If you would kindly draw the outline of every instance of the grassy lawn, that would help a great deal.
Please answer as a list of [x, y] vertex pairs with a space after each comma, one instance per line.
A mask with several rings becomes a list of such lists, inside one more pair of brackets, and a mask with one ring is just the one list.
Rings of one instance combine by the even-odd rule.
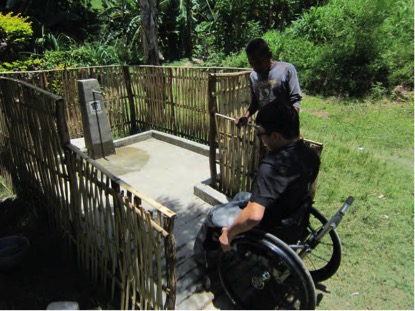
[[302, 103], [301, 122], [302, 133], [308, 138], [324, 143], [324, 147], [316, 197], [316, 206], [330, 217], [341, 205], [340, 201], [353, 194], [356, 201], [337, 230], [342, 240], [343, 250], [342, 264], [336, 275], [323, 283], [329, 292], [324, 294], [318, 309], [414, 309], [414, 131], [413, 98], [401, 103], [387, 101], [369, 102], [342, 102], [335, 99], [329, 100], [306, 96]]

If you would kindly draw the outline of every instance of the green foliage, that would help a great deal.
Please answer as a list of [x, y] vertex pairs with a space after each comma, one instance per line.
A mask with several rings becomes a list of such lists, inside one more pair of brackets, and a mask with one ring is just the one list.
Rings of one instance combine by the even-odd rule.
[[1, 62], [0, 65], [0, 72], [21, 71], [30, 71], [39, 70], [41, 67], [42, 59], [38, 58], [28, 58], [30, 59], [23, 60], [19, 60], [12, 62]]
[[14, 15], [11, 12], [5, 15], [0, 12], [0, 41], [7, 44], [6, 48], [0, 54], [0, 61], [13, 61], [19, 59], [19, 53], [27, 46], [30, 41], [33, 34], [30, 21], [28, 21], [28, 17], [22, 17], [20, 14]]
[[226, 54], [240, 50], [250, 38], [259, 36], [263, 30], [258, 21], [249, 20], [249, 11], [247, 10], [250, 0], [239, 1], [235, 0], [231, 1], [227, 0], [221, 0], [216, 2], [215, 8], [216, 12], [216, 17], [212, 27], [215, 40], [215, 46], [218, 51], [222, 51]]
[[[310, 94], [360, 97], [368, 95], [374, 99], [387, 95], [397, 86], [412, 90], [414, 77], [413, 64], [414, 55], [413, 2], [408, 0], [391, 1], [385, 0], [306, 0], [302, 1], [260, 0], [163, 0], [158, 2], [159, 18], [159, 47], [167, 62], [172, 62], [178, 59], [195, 57], [204, 61], [205, 66], [249, 67], [243, 50], [249, 38], [262, 36], [268, 41], [276, 59], [292, 62], [297, 68], [302, 88]], [[16, 40], [20, 46], [9, 44], [7, 50], [0, 51], [0, 60], [6, 62], [0, 69], [35, 68], [30, 62], [14, 63], [18, 59], [22, 62], [29, 51], [36, 51], [32, 58], [48, 57], [41, 66], [47, 68], [89, 65], [120, 64], [141, 64], [143, 57], [141, 41], [141, 11], [138, 0], [87, 0], [75, 1], [71, 0], [49, 1], [33, 0], [24, 7], [33, 22], [36, 40], [30, 41], [31, 24], [17, 14], [20, 23], [26, 23], [24, 30]], [[189, 38], [192, 38], [193, 50], [189, 53]], [[29, 50], [28, 43], [34, 44]]]
[[164, 57], [167, 61], [171, 61], [179, 59], [185, 56], [183, 45], [184, 25], [186, 17], [184, 6], [179, 4], [184, 1], [165, 0], [160, 2], [159, 11], [159, 24], [158, 30], [160, 42], [160, 46], [159, 47]]
[[100, 27], [98, 12], [92, 5], [90, 0], [70, 0], [48, 1], [33, 0], [37, 3], [36, 7], [32, 5], [31, 10], [35, 10], [34, 14], [42, 24], [45, 30], [42, 30], [42, 35], [46, 29], [46, 31], [50, 31], [54, 33], [63, 33], [78, 41], [91, 40], [95, 39], [99, 33]]
[[[274, 50], [274, 54], [277, 58], [294, 63], [298, 70], [303, 88], [309, 92], [327, 95], [343, 95], [360, 97], [370, 93], [373, 86], [377, 89], [373, 91], [378, 93], [380, 84], [384, 88], [390, 88], [398, 84], [412, 85], [413, 79], [413, 29], [410, 25], [410, 7], [406, 6], [397, 19], [396, 11], [405, 1], [397, 2], [393, 4], [385, 0], [372, 1], [368, 0], [349, 1], [345, 0], [332, 0], [325, 6], [311, 9], [290, 27], [283, 32], [271, 31], [263, 36]], [[401, 30], [397, 30], [396, 23], [400, 17]], [[395, 36], [388, 35], [392, 27], [395, 31]]]
[[17, 47], [23, 46], [29, 42], [33, 33], [31, 26], [31, 22], [28, 21], [28, 17], [22, 17], [20, 14], [13, 16], [11, 12], [5, 15], [0, 12], [0, 28], [2, 28], [6, 34], [8, 43], [9, 43]]
[[394, 3], [393, 9], [382, 26], [381, 30], [381, 59], [379, 62], [384, 66], [388, 73], [387, 81], [389, 85], [394, 86], [399, 85], [403, 85], [409, 88], [413, 88], [414, 72], [414, 51], [413, 47], [414, 43], [414, 19], [413, 21], [414, 12], [413, 1], [405, 1], [401, 0]]
[[139, 6], [139, 1], [131, 0], [126, 0], [121, 2], [117, 0], [103, 0], [102, 3], [103, 9], [100, 14], [101, 24], [102, 22], [100, 40], [95, 40], [95, 42], [100, 41], [99, 45], [103, 45], [114, 51], [117, 51], [121, 62], [129, 64], [142, 64], [143, 54], [141, 47], [141, 14]]
[[107, 46], [96, 44], [85, 44], [78, 48], [65, 51], [60, 50], [50, 51], [46, 51], [41, 66], [42, 69], [64, 68], [73, 67], [79, 67], [99, 65], [113, 65], [122, 63], [119, 53], [114, 46]]
[[47, 50], [58, 51], [63, 51], [71, 49], [72, 47], [76, 45], [76, 44], [75, 40], [68, 36], [64, 34], [60, 34], [56, 35], [49, 33], [41, 37], [36, 39], [36, 46], [38, 50], [43, 51]]
[[241, 51], [240, 53], [232, 53], [228, 56], [223, 59], [221, 63], [221, 66], [228, 67], [251, 68], [247, 57], [245, 52]]
[[273, 29], [283, 29], [292, 23], [304, 11], [313, 6], [324, 4], [326, 1], [313, 0], [303, 1], [255, 0], [205, 0], [201, 1], [193, 1], [198, 4], [194, 6], [194, 12], [196, 23], [194, 44], [195, 48], [194, 55], [199, 58], [208, 59], [208, 55], [215, 53], [225, 53], [225, 55], [237, 52], [244, 48], [249, 39], [261, 36], [266, 30]]

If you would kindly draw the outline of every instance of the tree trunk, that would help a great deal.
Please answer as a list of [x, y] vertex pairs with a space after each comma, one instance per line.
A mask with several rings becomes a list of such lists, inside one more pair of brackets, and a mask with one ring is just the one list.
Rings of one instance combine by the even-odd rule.
[[160, 65], [160, 55], [158, 47], [158, 40], [157, 13], [158, 15], [157, 6], [157, 0], [140, 0], [141, 14], [142, 38], [143, 47], [144, 53], [145, 63], [149, 65]]
[[185, 57], [189, 58], [191, 61], [192, 55], [192, 10], [191, 6], [192, 4], [191, 0], [186, 0], [186, 13], [185, 38], [184, 43]]

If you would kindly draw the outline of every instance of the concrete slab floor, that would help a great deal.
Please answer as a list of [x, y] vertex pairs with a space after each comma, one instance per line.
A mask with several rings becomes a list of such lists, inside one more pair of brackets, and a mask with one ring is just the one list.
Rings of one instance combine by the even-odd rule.
[[[213, 301], [218, 298], [210, 292], [201, 290], [202, 280], [197, 272], [192, 250], [195, 237], [211, 205], [194, 195], [194, 187], [204, 181], [210, 178], [208, 151], [206, 146], [169, 135], [151, 131], [150, 135], [145, 133], [124, 139], [120, 142], [114, 142], [116, 146], [116, 154], [96, 161], [118, 177], [138, 190], [174, 211], [177, 215], [175, 223], [175, 232], [177, 255], [177, 290], [176, 309], [218, 309]], [[76, 145], [82, 150], [84, 147], [82, 139], [78, 139], [71, 142]], [[232, 306], [228, 305], [227, 310]], [[219, 296], [223, 296], [222, 292]]]

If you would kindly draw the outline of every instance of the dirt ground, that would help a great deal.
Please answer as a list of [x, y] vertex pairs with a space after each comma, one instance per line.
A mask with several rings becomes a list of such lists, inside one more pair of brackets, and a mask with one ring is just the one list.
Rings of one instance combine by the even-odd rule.
[[22, 264], [11, 271], [4, 272], [0, 271], [0, 309], [30, 309], [45, 310], [49, 303], [57, 301], [77, 301], [81, 309], [119, 309], [110, 302], [110, 294], [98, 284], [93, 282], [77, 268], [76, 262], [63, 253], [64, 245], [53, 229], [48, 226], [47, 219], [47, 214], [18, 198], [11, 197], [0, 201], [0, 238], [10, 235], [24, 235], [30, 240], [30, 246]]

